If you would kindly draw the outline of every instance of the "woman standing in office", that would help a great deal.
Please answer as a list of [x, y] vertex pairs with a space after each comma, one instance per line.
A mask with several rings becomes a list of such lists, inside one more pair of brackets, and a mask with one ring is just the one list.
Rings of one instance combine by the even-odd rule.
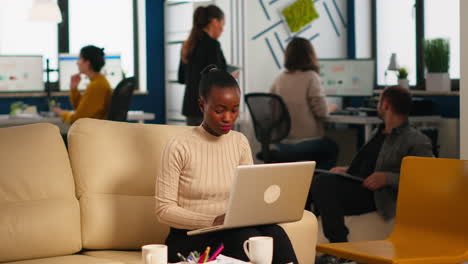
[[[105, 63], [104, 54], [103, 49], [91, 45], [83, 47], [80, 51], [79, 58], [77, 63], [79, 72], [71, 77], [70, 88], [70, 103], [75, 111], [73, 112], [63, 110], [60, 108], [53, 108], [54, 112], [62, 118], [67, 123], [74, 123], [77, 119], [86, 117], [100, 119], [107, 119], [108, 111], [112, 94], [112, 90], [107, 80], [100, 72]], [[84, 94], [79, 93], [78, 86], [81, 80], [80, 74], [84, 74], [90, 79], [90, 83], [88, 84]]]
[[178, 262], [177, 251], [186, 256], [190, 251], [195, 250], [202, 252], [207, 246], [216, 247], [222, 243], [225, 247], [223, 254], [240, 259], [248, 260], [243, 250], [243, 242], [253, 236], [273, 236], [273, 263], [298, 263], [290, 241], [283, 229], [276, 225], [269, 225], [240, 228], [213, 232], [192, 236], [187, 236], [187, 231], [222, 224], [233, 178], [238, 165], [249, 165], [253, 164], [249, 143], [244, 135], [231, 129], [238, 116], [241, 93], [236, 80], [227, 72], [213, 68], [207, 68], [202, 74], [200, 84], [199, 101], [203, 116], [202, 124], [173, 137], [167, 144], [163, 153], [162, 166], [156, 179], [156, 214], [159, 221], [172, 227], [166, 241], [168, 246], [170, 262]]
[[225, 22], [223, 11], [218, 7], [214, 5], [210, 5], [205, 7], [201, 6], [196, 9], [193, 16], [193, 26], [189, 36], [182, 46], [181, 57], [181, 61], [179, 69], [179, 82], [186, 84], [185, 92], [184, 96], [182, 114], [187, 118], [187, 125], [200, 125], [203, 119], [203, 116], [199, 108], [198, 97], [198, 89], [201, 71], [208, 65], [213, 64], [222, 70], [226, 70], [226, 61], [222, 51], [221, 46], [217, 39], [221, 36]]
[[272, 85], [271, 92], [280, 95], [286, 104], [291, 117], [291, 128], [288, 137], [277, 146], [280, 153], [287, 153], [287, 155], [281, 155], [297, 160], [316, 160], [318, 168], [325, 169], [329, 169], [335, 166], [338, 153], [338, 148], [336, 143], [330, 139], [324, 136], [324, 121], [330, 111], [336, 111], [336, 105], [332, 104], [327, 104], [324, 91], [321, 85], [319, 63], [314, 49], [310, 41], [303, 38], [293, 38], [286, 48], [285, 55], [285, 65], [286, 71], [282, 72], [276, 79]]

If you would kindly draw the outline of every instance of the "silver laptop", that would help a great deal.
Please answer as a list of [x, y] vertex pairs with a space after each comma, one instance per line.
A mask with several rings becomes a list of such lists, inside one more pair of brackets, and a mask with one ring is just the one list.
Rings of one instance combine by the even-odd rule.
[[308, 162], [301, 162], [238, 166], [227, 207], [225, 219], [223, 225], [214, 226], [195, 230], [187, 232], [188, 235], [194, 235], [227, 229], [249, 226], [297, 221], [302, 218], [305, 205], [316, 163], [313, 160]]

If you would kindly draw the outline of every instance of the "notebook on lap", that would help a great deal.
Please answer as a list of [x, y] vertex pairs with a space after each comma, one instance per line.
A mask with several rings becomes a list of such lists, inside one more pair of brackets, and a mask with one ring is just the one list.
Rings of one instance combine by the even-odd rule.
[[315, 173], [321, 173], [335, 175], [346, 178], [356, 181], [361, 182], [362, 182], [366, 179], [356, 176], [346, 173], [332, 172], [328, 170], [319, 169], [315, 169]]
[[300, 162], [238, 166], [229, 200], [227, 206], [225, 219], [223, 225], [214, 226], [190, 231], [186, 234], [194, 235], [227, 229], [249, 226], [297, 221], [302, 218], [305, 205], [316, 163], [310, 160], [309, 162]]

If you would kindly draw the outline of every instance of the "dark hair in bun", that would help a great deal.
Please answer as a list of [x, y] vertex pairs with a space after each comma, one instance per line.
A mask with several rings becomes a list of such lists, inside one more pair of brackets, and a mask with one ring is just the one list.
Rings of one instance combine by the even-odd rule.
[[223, 70], [218, 69], [215, 64], [211, 64], [204, 68], [204, 69], [201, 73], [201, 79], [199, 85], [199, 97], [206, 100], [209, 96], [213, 87], [222, 88], [234, 88], [240, 91], [239, 85], [234, 77], [229, 73]]
[[80, 51], [80, 56], [85, 60], [90, 62], [91, 67], [94, 72], [100, 72], [102, 68], [105, 64], [104, 53], [104, 48], [99, 48], [95, 46], [91, 45], [90, 45], [83, 47]]

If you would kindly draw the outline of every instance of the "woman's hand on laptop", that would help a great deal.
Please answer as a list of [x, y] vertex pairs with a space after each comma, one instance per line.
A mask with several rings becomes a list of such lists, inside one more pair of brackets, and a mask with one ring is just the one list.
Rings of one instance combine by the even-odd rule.
[[215, 218], [213, 222], [213, 226], [222, 225], [224, 223], [225, 215], [225, 214], [221, 215], [220, 215]]
[[349, 167], [336, 167], [334, 168], [333, 168], [329, 171], [336, 173], [346, 173], [346, 172], [348, 168]]

